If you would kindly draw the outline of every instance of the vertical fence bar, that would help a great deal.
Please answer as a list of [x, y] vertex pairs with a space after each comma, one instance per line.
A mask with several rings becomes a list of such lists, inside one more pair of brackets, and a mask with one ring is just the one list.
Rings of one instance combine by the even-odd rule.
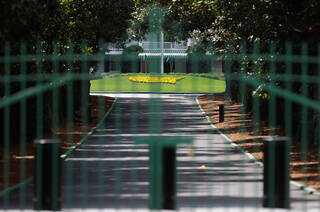
[[[291, 91], [292, 87], [292, 61], [293, 63], [292, 54], [292, 44], [291, 42], [287, 42], [286, 45], [286, 73], [285, 79], [286, 77], [286, 90]], [[292, 101], [288, 99], [286, 99], [285, 102], [285, 114], [286, 118], [285, 129], [285, 133], [288, 138], [291, 138], [292, 136]]]
[[[215, 47], [213, 43], [209, 43], [209, 49], [211, 56], [208, 57], [207, 60], [209, 63], [209, 68], [208, 73], [214, 76], [215, 73], [219, 80], [221, 76], [220, 69], [218, 74], [218, 72], [215, 68], [214, 63], [215, 65], [218, 60], [218, 56], [216, 52], [215, 51]], [[215, 101], [213, 100], [217, 99], [215, 94], [214, 93], [214, 83], [209, 83], [208, 88], [209, 93], [210, 91], [210, 95], [208, 96], [208, 100], [211, 101]], [[213, 149], [214, 149], [215, 143], [211, 141], [213, 140], [210, 134], [208, 132], [207, 139], [207, 147], [209, 151]], [[215, 190], [216, 190], [214, 184], [209, 185], [206, 190], [208, 196], [214, 196]], [[211, 169], [207, 171], [209, 176], [213, 176], [216, 172], [217, 171]], [[212, 200], [209, 198], [207, 198], [207, 205], [209, 208], [212, 204]], [[206, 160], [210, 162], [212, 161], [212, 157], [208, 153]], [[224, 121], [224, 110], [225, 108], [223, 103], [223, 120], [220, 121]], [[224, 97], [223, 100], [225, 100]]]
[[[112, 165], [111, 167], [114, 167], [112, 175], [114, 176], [112, 192], [113, 190], [113, 202], [114, 208], [118, 209], [120, 205], [121, 179], [120, 180], [121, 174], [120, 176], [118, 169], [117, 171], [117, 167], [121, 167], [121, 162], [117, 159]], [[114, 144], [119, 145], [121, 140], [121, 136], [123, 129], [122, 116], [123, 110], [121, 106], [116, 104], [115, 109], [115, 118], [114, 116], [115, 129]], [[123, 72], [125, 67], [124, 68], [124, 63], [126, 58], [124, 55], [120, 55], [116, 57], [116, 61], [117, 65], [119, 68], [120, 72]], [[117, 77], [116, 80], [115, 90], [120, 91], [123, 86], [120, 82], [121, 82], [121, 77]], [[119, 158], [120, 158], [120, 153], [119, 151], [115, 151], [112, 157]]]
[[[134, 159], [138, 157], [138, 149], [141, 148], [140, 145], [136, 145], [132, 147], [132, 152], [131, 157], [135, 160], [130, 161], [130, 163], [129, 167], [133, 169], [130, 172], [130, 182], [132, 182], [132, 184], [130, 187], [130, 192], [133, 194], [137, 193], [138, 189], [136, 185], [135, 187], [133, 183], [138, 181], [138, 176], [136, 166], [137, 168], [138, 164], [137, 160]], [[137, 131], [139, 117], [138, 116], [138, 101], [136, 100], [130, 104], [130, 115], [131, 113], [130, 120], [130, 126], [131, 132], [133, 135], [138, 133], [138, 129]], [[131, 61], [133, 66], [132, 73], [139, 73], [139, 67], [140, 69], [142, 63], [141, 59], [137, 56]], [[137, 90], [137, 84], [133, 84], [132, 89], [133, 90]], [[133, 205], [137, 204], [135, 203], [133, 198], [129, 204], [133, 206]]]
[[[82, 44], [81, 60], [82, 58], [81, 65], [81, 72], [80, 70], [81, 79], [80, 77], [81, 83], [81, 94], [82, 92], [81, 99], [81, 107], [82, 115], [81, 113], [83, 129], [81, 129], [85, 132], [89, 130], [89, 128], [88, 124], [90, 123], [91, 115], [91, 110], [89, 104], [89, 82], [90, 84], [89, 77], [89, 68], [92, 68], [88, 66], [88, 56], [89, 52], [84, 49], [87, 44], [88, 43], [84, 42]], [[103, 60], [99, 60], [98, 67], [102, 64]]]
[[[286, 90], [290, 92], [292, 89], [292, 61], [293, 63], [292, 55], [292, 44], [291, 42], [287, 42], [286, 45], [286, 55], [285, 64], [286, 68], [285, 72], [286, 76], [285, 75], [286, 81], [286, 85], [285, 83]], [[285, 125], [285, 135], [291, 140], [290, 138], [292, 137], [292, 115], [293, 117], [292, 108], [292, 101], [286, 98], [285, 101], [285, 118], [286, 116]]]
[[[245, 133], [246, 133], [246, 116], [247, 98], [246, 94], [247, 90], [247, 85], [245, 79], [246, 78], [248, 74], [247, 72], [249, 71], [248, 68], [247, 48], [247, 44], [245, 41], [241, 41], [240, 44], [240, 52], [239, 57], [240, 55], [240, 61], [236, 61], [240, 63], [239, 80], [238, 78], [239, 88], [239, 95], [240, 99], [239, 103], [241, 104], [240, 109], [240, 117], [239, 132], [240, 134]], [[241, 178], [245, 181], [245, 172], [240, 172], [239, 174], [239, 178]], [[240, 189], [241, 191], [245, 191], [245, 189], [244, 184], [240, 184]], [[243, 198], [240, 204], [243, 209], [245, 205]], [[241, 161], [239, 162], [245, 165], [245, 162]], [[243, 140], [240, 140], [240, 144], [244, 142]]]
[[[65, 180], [67, 181], [62, 183], [66, 183], [66, 191], [64, 200], [65, 199], [66, 200], [65, 204], [66, 208], [71, 208], [73, 203], [73, 190], [74, 186], [73, 181], [73, 163], [67, 162], [66, 163], [66, 168], [64, 169], [65, 173]], [[63, 112], [64, 115], [67, 108], [67, 120], [64, 121], [68, 122], [66, 124], [66, 133], [67, 131], [66, 141], [65, 141], [68, 145], [72, 145], [72, 133], [67, 133], [71, 131], [72, 126], [70, 126], [70, 110], [69, 101], [73, 101], [70, 99], [70, 94], [71, 93], [67, 92], [68, 98], [66, 98], [63, 106], [64, 108], [62, 112]], [[67, 66], [67, 72], [70, 67], [72, 64], [70, 66], [70, 59], [69, 57], [71, 53], [70, 52], [70, 46], [69, 48], [66, 53], [66, 54], [62, 55], [68, 60], [64, 61], [65, 62]], [[62, 72], [58, 75], [63, 76]], [[67, 87], [68, 86], [70, 86], [68, 81]], [[61, 93], [61, 95], [66, 95], [62, 93]], [[73, 94], [72, 96], [71, 98], [73, 98]], [[67, 74], [69, 73], [64, 73]]]
[[[104, 163], [101, 159], [99, 162], [98, 160], [98, 167], [100, 171], [99, 171], [97, 176], [98, 180], [98, 184], [100, 185], [98, 189], [99, 198], [98, 201], [98, 207], [99, 209], [103, 209], [104, 201], [105, 201], [104, 197], [105, 189], [106, 191], [104, 184], [104, 175], [103, 171]], [[104, 97], [99, 97], [96, 102], [97, 105], [91, 105], [94, 107], [96, 106], [98, 110], [97, 115], [98, 122], [100, 121], [99, 117], [103, 117], [104, 115], [105, 101]], [[106, 43], [100, 39], [99, 44], [99, 49], [98, 56], [101, 57], [101, 61], [99, 62], [103, 62], [105, 65], [105, 60], [108, 60], [110, 63], [110, 55], [106, 56], [105, 54], [106, 48]], [[99, 137], [98, 139], [98, 143], [99, 145], [103, 145], [104, 141], [103, 137]], [[99, 151], [98, 156], [100, 158], [102, 158], [104, 154], [102, 151]], [[99, 83], [100, 86], [103, 83]], [[91, 97], [90, 98], [89, 96], [89, 102]]]
[[[52, 130], [53, 136], [51, 136], [55, 139], [59, 139], [57, 134], [59, 125], [60, 118], [59, 117], [59, 109], [60, 101], [59, 86], [58, 86], [53, 89], [53, 93], [51, 101], [52, 101]], [[59, 205], [57, 200], [59, 191], [57, 186], [61, 183], [60, 182], [57, 178], [53, 177], [55, 176], [55, 170], [58, 166], [58, 161], [56, 161], [54, 157], [55, 153], [51, 155], [53, 161], [52, 166], [52, 176], [51, 176], [53, 180], [51, 186], [51, 194], [53, 197], [51, 204], [52, 209], [53, 208], [59, 208]], [[54, 41], [53, 46], [53, 81], [57, 81], [59, 77], [59, 64], [60, 66], [59, 59], [59, 55], [58, 57], [60, 44]]]
[[240, 100], [241, 106], [240, 113], [242, 124], [240, 124], [240, 133], [244, 133], [246, 131], [246, 127], [244, 123], [245, 123], [246, 115], [247, 98], [246, 96], [247, 86], [246, 82], [244, 78], [249, 77], [247, 76], [248, 68], [248, 59], [246, 54], [247, 52], [247, 44], [245, 41], [241, 41], [240, 46], [240, 61], [238, 61], [240, 64], [240, 72], [239, 70], [240, 77], [239, 75], [240, 78], [238, 82], [239, 84]]
[[[113, 164], [114, 170], [113, 176], [114, 174], [114, 186], [113, 190], [114, 194], [114, 207], [118, 209], [120, 205], [121, 179], [122, 176], [121, 175], [119, 170], [117, 170], [117, 167], [121, 167], [121, 162], [120, 160], [116, 160]], [[117, 107], [115, 109], [115, 135], [115, 142], [118, 146], [120, 143], [121, 139], [121, 135], [124, 129], [123, 130], [122, 116], [124, 112], [123, 108], [119, 105], [117, 105]], [[114, 153], [114, 157], [116, 158], [120, 158], [120, 153], [121, 152], [117, 151]], [[123, 58], [122, 57], [121, 62], [123, 61]]]
[[[318, 74], [317, 79], [318, 91], [318, 95], [317, 97], [319, 102], [320, 98], [320, 43], [318, 43], [317, 54], [318, 62], [317, 60]], [[318, 144], [317, 149], [318, 157], [318, 161], [320, 161], [320, 119], [319, 117], [318, 119], [318, 138], [317, 140]], [[320, 163], [318, 163], [318, 180], [320, 183]], [[317, 111], [318, 118], [319, 116], [320, 118], [320, 106]]]
[[[79, 84], [77, 83], [74, 76], [76, 72], [81, 75], [81, 71], [78, 70], [81, 69], [80, 65], [74, 56], [75, 52], [75, 47], [81, 53], [81, 48], [80, 44], [76, 47], [72, 42], [68, 42], [67, 44], [66, 59], [67, 57], [66, 65], [67, 69], [65, 74], [71, 76], [71, 79], [67, 82], [66, 89], [66, 97], [65, 101], [66, 113], [66, 120], [67, 132], [71, 132], [67, 136], [67, 144], [72, 145], [74, 142], [74, 137], [72, 132], [74, 131], [74, 126], [75, 114], [74, 112], [77, 107], [78, 110], [78, 106], [79, 100], [78, 102], [79, 95], [75, 96], [75, 92], [78, 88], [81, 94], [81, 89], [77, 87], [75, 90], [74, 86]], [[67, 181], [70, 182], [69, 186], [70, 186], [68, 195], [67, 199], [69, 204], [72, 206], [73, 200], [73, 189], [76, 185], [73, 184], [73, 164], [69, 163], [67, 167], [66, 176], [67, 174]], [[82, 208], [85, 208], [86, 202], [86, 198], [81, 199], [81, 204]], [[83, 173], [84, 171], [83, 166], [81, 166], [82, 170], [81, 177], [83, 177]], [[85, 190], [81, 190], [84, 198], [85, 194]], [[83, 188], [83, 184], [78, 185], [82, 188]], [[84, 161], [80, 164], [83, 165]]]
[[[61, 94], [60, 98], [64, 98], [63, 111], [60, 111], [64, 114], [66, 114], [66, 126], [66, 133], [67, 131], [66, 141], [65, 141], [68, 145], [72, 145], [73, 141], [72, 143], [73, 138], [72, 133], [68, 133], [68, 132], [72, 132], [72, 125], [71, 123], [73, 120], [71, 113], [73, 113], [72, 105], [70, 106], [69, 102], [73, 102], [73, 96], [70, 92], [70, 81], [68, 81], [67, 84], [66, 92], [67, 94], [67, 98], [65, 98], [65, 92], [61, 92]], [[66, 185], [67, 183], [66, 192], [66, 205], [68, 208], [72, 206], [73, 189], [74, 187], [72, 177], [72, 172], [73, 164], [71, 163], [66, 163], [66, 167], [65, 171], [66, 175]], [[62, 55], [66, 58], [65, 64], [66, 62], [66, 70], [63, 70], [67, 72], [63, 74], [67, 74], [72, 74], [73, 66], [72, 60], [70, 55], [73, 54], [73, 48], [69, 42], [67, 46], [66, 54]], [[62, 74], [64, 73], [59, 73], [60, 76], [64, 75]], [[62, 103], [59, 100], [60, 104]], [[64, 48], [63, 51], [65, 50]]]
[[[27, 105], [26, 100], [24, 97], [20, 102], [20, 130], [19, 135], [20, 133], [20, 155], [22, 158], [20, 162], [20, 181], [22, 182], [26, 177], [26, 159], [23, 157], [26, 156], [26, 125], [27, 119], [26, 121]], [[21, 52], [20, 62], [21, 64], [20, 74], [22, 81], [20, 81], [20, 90], [23, 91], [26, 89], [26, 71], [27, 67], [26, 61], [27, 47], [25, 43], [22, 43], [20, 52]], [[26, 186], [25, 184], [21, 186], [20, 191], [20, 209], [24, 209], [26, 201], [25, 196], [26, 190]]]
[[[58, 86], [54, 88], [52, 92], [52, 99], [51, 97], [52, 105], [52, 114], [52, 119], [51, 121], [53, 132], [57, 132], [59, 121], [59, 112], [58, 114], [59, 106], [59, 96], [60, 98], [59, 92], [59, 88]], [[53, 53], [52, 62], [53, 66], [52, 81], [57, 81], [59, 77], [59, 55], [58, 57], [59, 51], [59, 46], [60, 46], [57, 42], [53, 42]], [[57, 138], [57, 134], [55, 133], [53, 133], [53, 138]]]
[[[308, 156], [308, 137], [307, 133], [308, 127], [308, 109], [304, 104], [300, 106], [302, 107], [301, 111], [301, 160], [304, 164], [308, 161], [307, 154]], [[308, 47], [306, 43], [304, 43], [303, 42], [301, 51], [302, 55], [302, 61], [301, 66], [302, 70], [301, 74], [302, 84], [302, 95], [307, 98], [308, 98], [308, 88], [307, 83], [308, 65], [307, 61], [308, 51]], [[306, 185], [307, 179], [306, 175], [307, 169], [307, 165], [302, 165], [301, 169], [303, 176], [303, 180]]]
[[[319, 102], [320, 98], [320, 43], [318, 43], [317, 50], [317, 56], [318, 60], [317, 63], [318, 71], [317, 82], [318, 90], [317, 88], [318, 94], [318, 96], [317, 97]], [[317, 144], [317, 151], [318, 157], [317, 155], [318, 161], [320, 161], [320, 119], [319, 117], [318, 119], [318, 124], [317, 122], [318, 128], [318, 132], [317, 137], [318, 135]], [[318, 182], [320, 182], [320, 163], [318, 163], [317, 167], [318, 169]], [[317, 111], [318, 118], [319, 116], [320, 118], [320, 106]], [[320, 207], [320, 204], [319, 205]]]
[[[191, 74], [193, 74], [191, 78], [192, 78], [192, 82], [191, 89], [193, 91], [197, 90], [196, 89], [197, 80], [195, 80], [195, 76], [199, 71], [199, 63], [200, 59], [198, 54], [196, 53], [192, 53], [194, 54], [190, 54], [190, 58]], [[189, 179], [190, 180], [190, 184], [189, 189], [191, 192], [195, 190], [196, 186], [195, 184], [197, 181], [198, 176], [197, 173], [192, 173]], [[190, 197], [191, 207], [196, 207], [197, 203], [197, 197], [195, 196]], [[196, 165], [198, 161], [196, 159], [191, 161], [191, 167], [195, 167], [198, 165]], [[194, 119], [193, 118], [191, 123], [192, 125], [196, 125], [196, 120]], [[198, 133], [196, 129], [192, 132], [192, 136], [197, 134]]]
[[[37, 94], [37, 109], [36, 113], [37, 119], [36, 124], [37, 122], [37, 126], [36, 131], [37, 129], [36, 138], [38, 139], [42, 138], [43, 134], [43, 106], [44, 102], [43, 99], [43, 95], [44, 94], [41, 93]], [[37, 86], [41, 86], [43, 77], [42, 68], [43, 68], [42, 47], [41, 43], [37, 43], [36, 52], [38, 53], [36, 54], [37, 60]], [[42, 208], [42, 188], [41, 186], [43, 181], [42, 176], [40, 171], [36, 172], [35, 170], [34, 172], [35, 173], [34, 178], [35, 185], [39, 185], [38, 186], [34, 188], [34, 192], [38, 194], [38, 201], [36, 205], [33, 207]], [[37, 155], [36, 157], [40, 160], [35, 159], [34, 166], [35, 164], [34, 170], [36, 166], [37, 167], [42, 167], [42, 159], [43, 151], [41, 145], [37, 150]]]
[[[11, 126], [10, 119], [10, 114], [11, 112], [10, 105], [6, 105], [4, 109], [4, 150], [3, 155], [4, 165], [3, 174], [4, 178], [3, 182], [4, 186], [4, 189], [7, 189], [10, 185], [10, 133], [11, 129], [10, 124]], [[11, 82], [10, 78], [11, 66], [11, 62], [10, 57], [11, 47], [9, 43], [5, 43], [5, 75], [7, 79], [4, 83], [5, 89], [4, 93], [6, 97], [9, 97], [11, 92]], [[5, 193], [3, 201], [4, 201], [3, 207], [4, 205], [4, 209], [7, 209], [9, 205], [9, 193]]]
[[[270, 128], [269, 136], [274, 136], [275, 132], [274, 130], [275, 126], [275, 117], [276, 113], [275, 108], [275, 95], [269, 92], [269, 103], [268, 107], [269, 119], [269, 123], [268, 125]], [[268, 181], [268, 191], [271, 194], [268, 199], [268, 206], [272, 208], [276, 207], [275, 206], [275, 195], [274, 197], [276, 187], [275, 180], [275, 174], [274, 169], [271, 168], [267, 175]], [[274, 75], [276, 70], [275, 57], [276, 47], [274, 42], [270, 42], [270, 54], [269, 61], [270, 71], [270, 75]], [[264, 163], [271, 164], [271, 166], [276, 163], [275, 162], [275, 148], [273, 143], [272, 143], [267, 154], [268, 155], [264, 155], [265, 159]], [[270, 82], [269, 82], [271, 86], [275, 86], [275, 82], [271, 80]]]
[[[150, 209], [162, 209], [163, 200], [161, 195], [158, 195], [163, 193], [163, 188], [162, 181], [158, 178], [161, 177], [163, 172], [162, 168], [164, 164], [158, 165], [157, 160], [163, 162], [161, 153], [160, 148], [157, 144], [153, 145], [150, 145], [149, 152], [150, 150], [150, 169], [149, 176], [150, 188], [149, 199], [150, 197], [149, 206]], [[161, 100], [157, 99], [149, 99], [149, 133], [156, 134], [162, 133], [162, 126], [161, 111], [162, 109]]]
[[[260, 130], [261, 126], [260, 121], [261, 116], [260, 115], [260, 103], [261, 105], [260, 98], [260, 91], [258, 86], [252, 95], [253, 101], [253, 127], [254, 135], [259, 136], [260, 134]], [[254, 64], [254, 76], [256, 80], [258, 80], [262, 81], [261, 79], [262, 77], [260, 76], [264, 73], [260, 73], [260, 54], [260, 44], [257, 40], [256, 42], [255, 40], [253, 48]], [[255, 147], [254, 151], [257, 152], [259, 151], [259, 147], [255, 146]], [[255, 139], [255, 143], [258, 142], [258, 139]]]
[[[259, 86], [257, 87], [256, 87], [252, 94], [252, 98], [253, 128], [254, 142], [257, 145], [254, 145], [253, 152], [262, 152], [263, 150], [264, 149], [260, 148], [259, 144], [262, 143], [258, 137], [261, 135], [261, 114], [260, 116], [261, 110], [260, 111], [261, 103], [261, 92], [263, 92], [259, 90]], [[263, 77], [260, 75], [264, 74], [260, 72], [260, 62], [262, 62], [260, 50], [260, 43], [259, 41], [255, 41], [253, 45], [253, 55], [254, 59], [253, 64], [253, 68], [255, 80], [258, 80], [262, 82]], [[256, 187], [256, 192], [255, 190], [257, 197], [260, 193], [259, 187]]]
[[[276, 97], [274, 94], [270, 93], [269, 94], [269, 126], [271, 129], [269, 134], [273, 136], [275, 134], [275, 130], [276, 114], [275, 105], [276, 107]], [[271, 42], [270, 45], [270, 57], [269, 61], [270, 67], [270, 75], [273, 76], [275, 75], [276, 71], [276, 46], [274, 42]], [[275, 82], [272, 80], [269, 82], [271, 86], [276, 86]]]
[[[246, 77], [247, 67], [247, 61], [248, 63], [246, 52], [247, 54], [247, 45], [245, 41], [241, 41], [240, 44], [240, 55], [239, 53], [240, 58], [238, 62], [239, 62], [240, 69], [239, 72], [240, 76], [239, 83], [239, 92], [240, 102], [244, 107], [246, 102], [245, 94], [246, 86], [245, 82], [242, 78]], [[242, 114], [245, 111], [241, 111]], [[242, 108], [244, 108], [243, 106]]]
[[[194, 74], [198, 73], [199, 69], [199, 62], [200, 60], [199, 55], [193, 55], [195, 54], [191, 55], [191, 70], [193, 74]], [[192, 76], [193, 78], [191, 90], [194, 91], [196, 90], [196, 81], [194, 76]]]
[[226, 87], [225, 97], [230, 98], [232, 94], [231, 91], [231, 83], [234, 77], [234, 74], [232, 74], [232, 55], [231, 48], [229, 43], [226, 43], [225, 46], [226, 51], [224, 57], [224, 69], [225, 73]]
[[[81, 67], [78, 67], [83, 71], [79, 71], [79, 74], [85, 76], [85, 73], [88, 73], [89, 70], [88, 63], [89, 46], [87, 41], [83, 41], [81, 45], [81, 57], [81, 61], [76, 61], [76, 59], [73, 55], [74, 54], [73, 49], [70, 48], [69, 56], [72, 55], [70, 62], [75, 63], [71, 65], [73, 66], [81, 63]], [[84, 160], [81, 164], [81, 174], [82, 182], [81, 180], [82, 188], [81, 190], [82, 194], [82, 208], [86, 210], [88, 203], [88, 182], [89, 184], [88, 177], [88, 161]], [[86, 107], [87, 107], [88, 97], [86, 93], [87, 86], [82, 82], [87, 82], [83, 79], [80, 79], [84, 81], [80, 82], [81, 88], [81, 101], [82, 119], [82, 127], [81, 131], [87, 132], [88, 119], [87, 115], [88, 115]], [[72, 107], [68, 113], [73, 113], [75, 106], [74, 101], [79, 102], [78, 98], [80, 97], [76, 95], [76, 91], [78, 88], [79, 84], [74, 77], [71, 82], [76, 82], [78, 83], [72, 83], [68, 89], [70, 94], [73, 101], [68, 103], [70, 103], [69, 107]], [[68, 122], [71, 121], [72, 125], [69, 130], [73, 131], [74, 129], [73, 122], [75, 118], [73, 114]], [[81, 158], [88, 158], [88, 151], [81, 151]], [[77, 73], [77, 67], [72, 68], [72, 73]], [[72, 137], [71, 143], [73, 139]]]
[[[163, 185], [162, 184], [163, 182], [158, 178], [162, 176], [162, 165], [157, 164], [157, 160], [159, 160], [163, 163], [162, 159], [163, 155], [161, 153], [160, 146], [156, 145], [150, 145], [149, 150], [150, 157], [149, 158], [150, 162], [149, 180], [150, 184], [149, 203], [149, 209], [161, 209], [163, 201], [161, 194], [162, 194]], [[161, 115], [162, 111], [162, 103], [160, 99], [150, 99], [148, 104], [149, 116], [149, 133], [162, 133], [162, 119]], [[152, 13], [150, 13], [149, 18], [150, 23], [154, 23], [150, 26], [151, 38], [151, 42], [154, 42], [154, 44], [159, 44], [163, 45], [160, 38], [161, 31], [162, 25], [162, 12], [160, 8], [154, 7]], [[152, 75], [159, 75], [162, 71], [163, 64], [162, 55], [161, 51], [161, 58], [156, 57], [153, 59], [151, 59], [150, 68], [150, 76], [153, 77]], [[160, 91], [161, 87], [160, 82], [159, 85], [150, 83], [149, 91], [155, 92]], [[159, 50], [159, 45], [154, 45], [155, 49]]]
[[160, 165], [156, 163], [159, 161], [163, 162], [163, 157], [160, 150], [160, 147], [156, 142], [155, 145], [150, 145], [149, 149], [150, 153], [150, 159], [149, 157], [150, 163], [150, 170], [149, 174], [150, 180], [150, 188], [149, 199], [150, 197], [149, 204], [149, 208], [152, 209], [162, 209], [163, 199], [162, 200], [163, 187], [161, 177], [163, 174], [162, 164]]
[[[75, 107], [74, 100], [75, 99], [74, 90], [75, 82], [74, 84], [75, 78], [74, 80], [73, 74], [75, 70], [74, 66], [76, 62], [74, 56], [74, 52], [73, 43], [69, 42], [67, 45], [67, 50], [66, 59], [67, 57], [66, 65], [67, 69], [66, 70], [66, 75], [70, 75], [72, 79], [67, 82], [66, 93], [67, 91], [66, 103], [67, 113], [66, 117], [67, 127], [67, 132], [72, 132], [74, 129], [74, 111]], [[67, 139], [67, 143], [72, 144], [74, 139], [72, 135], [73, 134], [68, 134]]]
[[43, 163], [43, 145], [38, 145], [37, 147], [34, 143], [35, 147], [35, 160], [34, 174], [35, 172], [34, 179], [34, 186], [33, 205], [34, 209], [41, 210], [43, 207], [43, 199], [44, 191], [43, 193], [44, 187], [43, 182], [45, 182], [45, 180], [43, 176], [43, 168], [41, 167], [44, 167]]
[[[286, 159], [285, 163], [288, 164], [288, 175], [285, 176], [289, 179], [285, 179], [290, 182], [290, 159], [291, 161], [290, 154], [291, 150], [292, 134], [292, 118], [294, 114], [293, 115], [292, 106], [292, 101], [286, 98], [285, 101], [285, 135], [288, 139], [286, 151], [285, 153], [287, 157], [284, 159]], [[292, 92], [292, 61], [293, 63], [292, 54], [292, 43], [287, 41], [286, 46], [286, 56], [285, 61], [286, 71], [285, 69], [286, 79], [285, 88], [287, 91]], [[290, 188], [289, 184], [287, 189], [288, 197], [288, 201], [286, 204], [289, 208], [290, 206]]]
[[[37, 129], [36, 138], [40, 139], [43, 135], [43, 106], [44, 102], [43, 101], [43, 93], [38, 93], [37, 96], [37, 101], [36, 99], [37, 104], [36, 109], [37, 107], [36, 118], [37, 116], [36, 122], [37, 126], [36, 131]], [[42, 59], [43, 61], [42, 52], [42, 46], [40, 42], [38, 42], [36, 48], [37, 74], [36, 73], [37, 81], [37, 86], [41, 86], [43, 78], [43, 72], [42, 74], [43, 68], [43, 64]]]
[[[226, 84], [226, 90], [223, 98], [228, 100], [232, 99], [232, 94], [231, 89], [232, 89], [231, 85], [233, 80], [235, 80], [235, 75], [232, 71], [233, 56], [230, 45], [229, 43], [225, 43], [224, 66], [224, 72]], [[229, 166], [231, 165], [230, 157], [232, 149], [228, 149], [224, 152], [226, 152], [225, 161], [224, 165], [228, 167]], [[231, 196], [232, 188], [230, 188], [229, 184], [226, 186], [224, 186], [224, 194], [225, 192], [227, 196]], [[224, 206], [225, 204], [228, 208], [232, 203], [229, 198], [225, 198], [224, 201]], [[229, 172], [225, 177], [226, 181], [231, 179]], [[227, 134], [231, 131], [228, 127], [225, 132], [225, 134]], [[225, 108], [225, 112], [227, 115], [228, 111], [228, 108]], [[227, 122], [231, 121], [226, 118], [225, 122]]]

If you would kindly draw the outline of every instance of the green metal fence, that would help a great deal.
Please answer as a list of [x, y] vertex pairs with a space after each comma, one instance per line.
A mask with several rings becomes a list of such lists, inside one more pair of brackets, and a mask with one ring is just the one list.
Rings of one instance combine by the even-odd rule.
[[[92, 54], [86, 53], [87, 43], [75, 46], [53, 43], [51, 49], [45, 49], [39, 44], [31, 48], [23, 44], [19, 50], [7, 43], [0, 58], [1, 177], [1, 205], [3, 209], [40, 209], [46, 207], [57, 209], [88, 209], [92, 208], [109, 209], [168, 209], [193, 210], [206, 208], [209, 212], [221, 208], [245, 209], [249, 208], [276, 207], [310, 210], [319, 208], [319, 181], [320, 121], [319, 117], [320, 47], [288, 43], [281, 45], [270, 43], [262, 47], [259, 43], [249, 44], [241, 43], [238, 50], [230, 50], [231, 44], [220, 48], [225, 50], [223, 56], [209, 52], [205, 55], [189, 55], [184, 58], [171, 56], [175, 64], [175, 68], [161, 69], [161, 63], [170, 63], [170, 57], [161, 58], [161, 54], [144, 58], [137, 55], [111, 55], [107, 53], [107, 45], [101, 42], [98, 53]], [[61, 141], [60, 160], [46, 159], [46, 155], [53, 151], [52, 157], [57, 158], [58, 150], [50, 149], [45, 153], [44, 147], [39, 147], [39, 139], [53, 139]], [[278, 153], [277, 140], [285, 135], [287, 142], [283, 151]], [[107, 62], [118, 68], [119, 72], [109, 72], [108, 67], [100, 68]], [[223, 70], [220, 74], [213, 64], [221, 60]], [[268, 147], [264, 138], [274, 137], [275, 143]], [[267, 174], [263, 175], [263, 163], [269, 167]], [[51, 195], [49, 203], [41, 200]], [[283, 162], [280, 172], [276, 167]], [[225, 105], [219, 114], [219, 105]], [[224, 120], [219, 122], [219, 116], [224, 116]], [[262, 154], [268, 150], [268, 158]], [[42, 169], [51, 174], [45, 176]], [[52, 182], [48, 186], [42, 182]]]

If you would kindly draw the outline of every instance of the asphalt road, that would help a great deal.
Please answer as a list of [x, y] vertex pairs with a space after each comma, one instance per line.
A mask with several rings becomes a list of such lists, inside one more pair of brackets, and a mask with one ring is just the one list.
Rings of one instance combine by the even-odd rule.
[[[64, 186], [64, 203], [64, 207], [101, 208], [148, 208], [149, 180], [149, 154], [148, 145], [137, 145], [134, 137], [144, 137], [148, 138], [165, 136], [180, 137], [191, 137], [194, 145], [179, 145], [177, 151], [177, 202], [178, 208], [210, 208], [227, 207], [238, 208], [245, 207], [262, 208], [263, 184], [262, 169], [255, 164], [246, 156], [230, 145], [217, 131], [213, 129], [202, 114], [195, 100], [196, 95], [156, 95], [142, 94], [138, 95], [126, 94], [113, 94], [118, 98], [116, 106], [105, 122], [104, 126], [100, 129], [66, 161], [65, 166], [71, 166], [72, 183]], [[310, 195], [292, 186], [291, 193], [291, 209], [303, 209], [320, 208], [319, 196]]]
[[[193, 141], [192, 145], [179, 145], [177, 149], [177, 206], [182, 211], [193, 209], [203, 209], [203, 211], [225, 211], [237, 209], [243, 210], [264, 211], [262, 207], [263, 187], [263, 170], [235, 148], [209, 124], [201, 112], [195, 100], [195, 95], [118, 94], [106, 94], [118, 98], [113, 110], [104, 122], [103, 126], [99, 129], [63, 163], [62, 207], [66, 210], [83, 208], [88, 209], [136, 209], [140, 211], [148, 209], [149, 187], [149, 145], [135, 144], [135, 137], [144, 137], [150, 140], [155, 137], [190, 137]], [[291, 209], [302, 211], [317, 210], [320, 206], [319, 196], [312, 195], [291, 186]], [[19, 192], [13, 192], [10, 198], [10, 208], [19, 208]], [[32, 186], [28, 187], [27, 208], [32, 208], [31, 199]]]

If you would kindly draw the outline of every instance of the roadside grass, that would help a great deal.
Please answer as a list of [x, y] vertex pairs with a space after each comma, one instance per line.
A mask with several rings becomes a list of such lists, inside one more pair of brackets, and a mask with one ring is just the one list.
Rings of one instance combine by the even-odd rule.
[[[159, 93], [163, 92], [192, 93], [216, 93], [225, 91], [225, 81], [223, 75], [217, 74], [185, 74], [181, 73], [159, 74], [133, 73], [125, 73], [123, 74], [117, 74], [103, 75], [99, 79], [91, 80], [91, 84], [90, 91], [93, 92], [152, 92]], [[178, 81], [174, 84], [164, 83], [149, 83], [133, 82], [129, 80], [129, 77], [133, 77], [135, 76], [143, 77], [146, 76], [159, 77], [159, 78], [163, 77], [168, 78], [173, 77], [186, 77], [183, 79]]]

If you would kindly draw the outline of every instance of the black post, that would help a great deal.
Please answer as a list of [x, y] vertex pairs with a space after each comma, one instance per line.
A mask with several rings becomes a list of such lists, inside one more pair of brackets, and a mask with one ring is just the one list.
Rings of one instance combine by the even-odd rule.
[[222, 104], [220, 105], [219, 106], [219, 122], [224, 122], [224, 105]]
[[264, 185], [263, 183], [264, 192], [263, 207], [272, 208], [283, 208], [290, 209], [290, 194], [289, 183], [290, 179], [289, 158], [289, 147], [290, 143], [287, 137], [274, 137], [263, 139], [264, 143]]
[[56, 139], [42, 139], [38, 140], [35, 140], [35, 158], [34, 191], [33, 204], [35, 210], [60, 210], [61, 206], [61, 181], [60, 146], [60, 141]]
[[87, 123], [91, 123], [92, 121], [91, 112], [91, 108], [88, 104], [87, 107]]
[[163, 209], [175, 210], [176, 208], [176, 147], [164, 147], [163, 150]]

